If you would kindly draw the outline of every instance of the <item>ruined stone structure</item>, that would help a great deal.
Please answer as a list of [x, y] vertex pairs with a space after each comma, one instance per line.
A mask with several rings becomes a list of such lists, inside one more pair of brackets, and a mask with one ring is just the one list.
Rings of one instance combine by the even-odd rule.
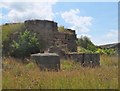
[[[59, 56], [51, 54], [38, 54], [32, 55], [32, 58], [36, 60], [37, 60], [38, 64], [41, 64], [41, 66], [45, 66], [47, 68], [51, 68], [52, 66], [58, 69], [60, 69], [60, 63], [60, 59], [61, 57], [69, 59], [69, 58], [81, 63], [83, 65], [87, 65], [91, 64], [97, 66], [95, 65], [100, 65], [100, 56], [101, 55], [97, 54], [79, 53], [81, 54], [77, 53], [77, 48], [76, 39], [77, 41], [75, 30], [67, 29], [63, 32], [58, 31], [58, 27], [56, 22], [52, 21], [44, 20], [28, 20], [24, 22], [22, 27], [22, 31], [29, 30], [27, 31], [31, 31], [31, 33], [36, 33], [37, 35], [37, 37], [40, 43], [42, 43], [43, 46], [45, 46], [45, 49], [42, 50], [42, 52], [53, 53], [57, 53]], [[18, 31], [11, 35], [10, 39], [11, 41], [18, 38], [19, 33]], [[8, 45], [9, 42], [5, 44]], [[4, 49], [7, 49], [6, 51], [9, 49], [6, 48]], [[66, 49], [67, 51], [67, 52], [65, 51]], [[59, 66], [55, 66], [58, 65], [59, 65]]]
[[70, 33], [60, 32], [58, 31], [58, 27], [56, 22], [52, 21], [44, 20], [27, 20], [26, 22], [25, 20], [25, 25], [26, 29], [34, 33], [37, 33], [37, 36], [40, 42], [42, 41], [42, 43], [44, 43], [47, 49], [48, 48], [52, 46], [60, 46], [64, 48], [64, 49], [66, 48], [71, 52], [76, 52], [77, 50], [76, 39], [77, 39], [76, 37], [75, 30], [68, 29], [66, 30]]
[[100, 55], [97, 53], [70, 53], [66, 54], [66, 59], [72, 59], [77, 62], [80, 62], [82, 64], [80, 65], [86, 66], [90, 66], [94, 67], [95, 66], [99, 66], [100, 64]]

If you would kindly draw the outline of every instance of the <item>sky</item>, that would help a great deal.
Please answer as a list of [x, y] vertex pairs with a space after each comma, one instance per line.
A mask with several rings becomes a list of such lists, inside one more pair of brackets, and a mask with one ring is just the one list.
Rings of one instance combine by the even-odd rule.
[[1, 1], [0, 6], [0, 24], [8, 23], [11, 22], [11, 23], [18, 22], [24, 22], [25, 20], [32, 19], [33, 19], [52, 20], [58, 23], [58, 26], [64, 26], [65, 28], [69, 28], [75, 30], [78, 38], [79, 38], [82, 36], [88, 36], [95, 45], [100, 45], [105, 44], [114, 43], [118, 42], [118, 2], [60, 2], [57, 0], [52, 0], [52, 2], [40, 2], [36, 1], [32, 2], [15, 2], [15, 0], [12, 0], [12, 2], [8, 2], [11, 0], [0, 0]]

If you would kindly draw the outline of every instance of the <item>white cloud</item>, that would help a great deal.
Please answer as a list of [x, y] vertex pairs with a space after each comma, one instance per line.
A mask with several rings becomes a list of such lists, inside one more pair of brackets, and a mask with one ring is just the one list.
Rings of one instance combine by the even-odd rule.
[[92, 25], [92, 20], [93, 18], [89, 16], [81, 16], [77, 15], [81, 12], [80, 11], [79, 9], [71, 9], [71, 10], [63, 12], [62, 14], [61, 12], [61, 17], [66, 21], [64, 22], [71, 24], [71, 28], [75, 30], [76, 30], [77, 34], [79, 34], [81, 32], [86, 32], [90, 31], [88, 27]]
[[0, 13], [0, 24], [3, 22], [1, 21], [3, 17], [2, 18], [2, 13]]
[[108, 38], [112, 38], [116, 37], [117, 39], [118, 34], [118, 30], [112, 29], [107, 33], [106, 37], [107, 35]]
[[109, 32], [100, 36], [101, 37], [94, 37], [94, 40], [97, 45], [101, 45], [108, 44], [117, 43], [118, 41], [118, 30], [116, 29], [113, 29], [109, 30]]
[[[18, 2], [20, 3], [16, 2], [4, 2], [2, 3], [2, 7], [6, 8], [8, 10], [8, 14], [3, 17], [6, 17], [7, 21], [10, 22], [19, 22], [24, 21], [28, 19], [42, 19], [53, 20], [54, 13], [53, 12], [52, 7], [56, 2], [56, 0], [55, 0], [51, 2], [28, 2], [30, 3], [26, 2]], [[16, 0], [12, 0], [14, 1]]]
[[108, 39], [108, 42], [115, 43], [119, 42], [118, 41], [118, 30], [116, 29], [111, 29], [106, 35], [105, 37], [107, 41]]
[[2, 14], [0, 12], [0, 19], [2, 19]]
[[78, 37], [76, 38], [80, 38], [82, 36], [86, 36], [91, 39], [93, 37], [91, 35], [84, 33], [76, 36]]
[[43, 0], [45, 1], [41, 0], [0, 0], [2, 2], [54, 2], [52, 3], [59, 1], [57, 0]]

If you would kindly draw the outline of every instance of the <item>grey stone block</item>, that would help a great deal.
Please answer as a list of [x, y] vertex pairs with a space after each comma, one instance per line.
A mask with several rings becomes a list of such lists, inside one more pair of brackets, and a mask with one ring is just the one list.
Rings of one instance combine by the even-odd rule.
[[31, 59], [36, 61], [36, 62], [39, 66], [41, 70], [47, 70], [45, 69], [50, 70], [54, 70], [58, 71], [60, 68], [60, 59], [59, 55], [58, 55], [54, 53], [40, 53], [36, 54], [32, 54], [31, 56]]

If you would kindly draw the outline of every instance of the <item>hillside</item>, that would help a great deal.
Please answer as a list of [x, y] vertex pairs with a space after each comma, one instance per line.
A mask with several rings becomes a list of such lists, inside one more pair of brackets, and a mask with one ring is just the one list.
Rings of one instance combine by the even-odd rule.
[[96, 47], [103, 48], [118, 48], [120, 45], [120, 43], [112, 43], [114, 44], [110, 44], [100, 45]]
[[22, 23], [12, 23], [8, 24], [2, 25], [2, 41], [5, 42], [3, 41], [8, 40], [10, 35], [18, 31], [20, 31], [24, 29], [24, 24]]

